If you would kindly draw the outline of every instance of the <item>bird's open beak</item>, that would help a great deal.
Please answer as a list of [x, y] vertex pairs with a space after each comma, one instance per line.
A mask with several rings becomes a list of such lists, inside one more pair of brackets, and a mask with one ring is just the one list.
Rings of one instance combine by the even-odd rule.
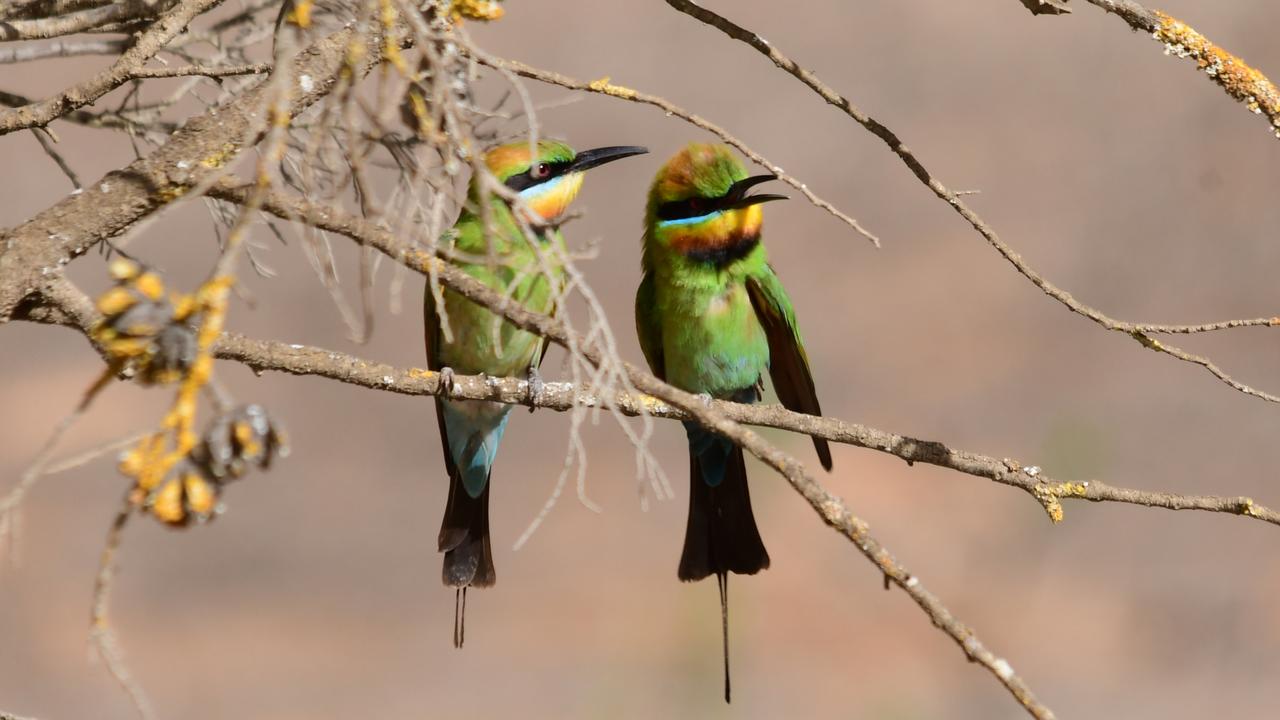
[[587, 150], [577, 153], [566, 172], [582, 172], [606, 163], [632, 156], [648, 153], [648, 149], [640, 146], [610, 146]]
[[753, 187], [762, 183], [778, 179], [774, 174], [764, 174], [746, 178], [735, 183], [726, 195], [726, 202], [724, 207], [728, 209], [737, 209], [771, 201], [788, 199], [786, 195], [774, 194], [765, 194], [747, 195], [748, 191]]

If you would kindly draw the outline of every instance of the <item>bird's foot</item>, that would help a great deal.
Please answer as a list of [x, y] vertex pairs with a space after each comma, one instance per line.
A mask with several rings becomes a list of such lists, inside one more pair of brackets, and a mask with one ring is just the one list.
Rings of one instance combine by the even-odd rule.
[[712, 406], [714, 399], [709, 393], [704, 392], [697, 395], [697, 396], [704, 406], [705, 407], [709, 408]]
[[451, 367], [445, 366], [438, 371], [440, 375], [440, 387], [443, 395], [446, 397], [452, 396], [455, 386], [455, 373]]
[[529, 405], [529, 412], [533, 413], [536, 408], [535, 402], [541, 395], [545, 386], [538, 369], [536, 365], [530, 365], [527, 375], [527, 389], [528, 393], [527, 397]]

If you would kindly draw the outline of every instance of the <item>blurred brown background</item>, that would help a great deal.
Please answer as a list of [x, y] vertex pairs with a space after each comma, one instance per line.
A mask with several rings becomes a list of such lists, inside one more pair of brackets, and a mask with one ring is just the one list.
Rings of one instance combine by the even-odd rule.
[[[211, 525], [175, 533], [139, 517], [125, 539], [112, 615], [132, 669], [163, 718], [528, 717], [590, 718], [839, 716], [882, 720], [1022, 718], [1024, 712], [898, 591], [885, 592], [874, 569], [773, 475], [753, 462], [753, 495], [774, 568], [731, 584], [735, 704], [720, 702], [719, 618], [714, 583], [682, 585], [675, 578], [687, 498], [683, 431], [663, 423], [653, 445], [676, 484], [677, 500], [639, 510], [632, 453], [610, 420], [590, 429], [590, 496], [605, 509], [597, 516], [568, 496], [518, 554], [510, 547], [546, 499], [564, 455], [567, 415], [515, 413], [494, 477], [494, 535], [500, 584], [470, 596], [466, 650], [450, 647], [453, 593], [440, 586], [435, 540], [445, 489], [431, 403], [317, 380], [265, 375], [224, 363], [219, 371], [239, 399], [262, 401], [290, 427], [295, 453], [276, 469], [229, 488], [226, 514]], [[879, 251], [803, 200], [767, 206], [767, 245], [797, 307], [828, 414], [1041, 466], [1054, 476], [1192, 493], [1243, 494], [1276, 505], [1280, 408], [1232, 391], [1204, 372], [1100, 329], [1037, 292], [867, 133], [755, 53], [657, 2], [510, 2], [504, 21], [470, 29], [487, 50], [585, 78], [601, 77], [662, 95], [723, 125], [885, 238]], [[1062, 18], [1034, 18], [1016, 2], [827, 2], [790, 6], [774, 2], [717, 3], [895, 129], [948, 185], [982, 191], [970, 201], [1032, 265], [1086, 302], [1124, 319], [1184, 323], [1280, 313], [1276, 143], [1264, 126], [1193, 69], [1090, 5]], [[1063, 718], [1267, 717], [1280, 701], [1280, 531], [1236, 517], [1071, 502], [1057, 528], [1024, 492], [841, 445], [828, 485]], [[0, 570], [0, 709], [45, 719], [134, 717], [127, 698], [86, 651], [88, 604], [101, 542], [125, 482], [107, 460], [43, 481], [27, 500], [19, 567]], [[657, 164], [700, 132], [653, 109], [595, 96], [542, 114], [545, 129], [578, 145], [647, 144], [654, 154], [593, 173], [577, 205], [589, 214], [567, 228], [572, 243], [601, 240], [602, 258], [586, 265], [631, 359], [641, 358], [630, 327], [643, 195]], [[0, 477], [8, 487], [101, 366], [82, 338], [64, 329], [15, 324], [0, 330]], [[296, 243], [283, 248], [263, 233], [278, 280], [245, 276], [259, 306], [235, 306], [230, 328], [254, 336], [330, 347], [401, 365], [422, 365], [419, 316], [388, 312], [384, 269], [374, 340], [353, 347]], [[1264, 70], [1280, 74], [1279, 8], [1264, 0], [1212, 3], [1172, 0], [1162, 6]], [[0, 226], [13, 225], [71, 190], [28, 133], [1, 141]], [[152, 226], [131, 248], [190, 288], [209, 268], [216, 251], [208, 214], [196, 203]], [[1181, 340], [1247, 382], [1280, 392], [1280, 333], [1263, 328]], [[65, 446], [68, 453], [155, 424], [170, 394], [112, 386]], [[86, 182], [133, 157], [124, 137], [57, 124], [65, 150]], [[104, 60], [0, 68], [0, 87], [40, 96], [86, 75]], [[94, 254], [73, 266], [73, 276], [90, 290], [102, 287], [102, 260]], [[808, 442], [773, 432], [769, 436], [812, 463]], [[354, 277], [354, 253], [340, 247], [345, 279]], [[540, 101], [565, 97], [558, 89], [531, 87]], [[405, 296], [411, 310], [422, 285], [412, 277]]]

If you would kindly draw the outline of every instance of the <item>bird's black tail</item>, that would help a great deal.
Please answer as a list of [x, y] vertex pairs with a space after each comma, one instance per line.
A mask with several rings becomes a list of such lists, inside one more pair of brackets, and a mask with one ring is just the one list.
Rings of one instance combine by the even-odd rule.
[[459, 648], [463, 645], [465, 624], [465, 594], [467, 586], [484, 587], [492, 586], [496, 580], [489, 530], [489, 499], [491, 483], [487, 480], [479, 496], [473, 498], [466, 490], [462, 476], [452, 458], [445, 425], [441, 416], [439, 423], [446, 467], [450, 481], [448, 498], [438, 541], [438, 550], [444, 554], [442, 573], [443, 584], [456, 588], [454, 645]]
[[678, 572], [679, 578], [684, 581], [696, 581], [713, 574], [722, 575], [727, 573], [754, 574], [769, 567], [770, 560], [758, 530], [751, 507], [743, 450], [729, 441], [720, 439], [731, 446], [725, 458], [723, 477], [714, 487], [708, 482], [701, 463], [720, 461], [713, 451], [700, 455], [691, 454], [690, 504], [683, 550]]
[[[769, 567], [770, 559], [759, 533], [752, 510], [742, 449], [722, 437], [712, 442], [728, 443], [727, 456], [712, 447], [698, 455], [691, 446], [691, 475], [689, 512], [683, 551], [677, 576], [683, 581], [697, 581], [714, 573], [717, 577], [722, 613], [725, 683], [725, 701], [730, 702], [730, 687], [728, 637], [728, 606], [727, 585], [729, 573], [754, 574]], [[708, 469], [714, 477], [714, 468], [704, 469], [703, 463], [713, 464], [724, 462], [723, 475], [715, 487], [708, 483]]]

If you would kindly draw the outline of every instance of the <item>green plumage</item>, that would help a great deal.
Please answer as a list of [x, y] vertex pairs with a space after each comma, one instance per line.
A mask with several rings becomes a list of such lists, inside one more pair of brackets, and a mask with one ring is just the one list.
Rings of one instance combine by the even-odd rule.
[[[678, 257], [662, 262], [644, 276], [637, 298], [637, 323], [642, 348], [651, 367], [659, 371], [666, 381], [688, 391], [725, 399], [739, 390], [755, 386], [768, 367], [769, 349], [763, 329], [756, 316], [746, 289], [747, 279], [773, 275], [763, 247], [759, 245], [747, 257], [723, 268]], [[783, 295], [782, 302], [790, 304]]]
[[[510, 210], [503, 201], [495, 198], [490, 201], [491, 215], [496, 231], [491, 238], [492, 249], [487, 248], [479, 214], [465, 210], [444, 242], [447, 248], [473, 260], [453, 263], [468, 274], [496, 291], [510, 294], [513, 300], [536, 312], [546, 313], [552, 310], [552, 282], [539, 266], [536, 252], [521, 232]], [[446, 288], [441, 288], [452, 341], [440, 340], [430, 352], [432, 361], [462, 374], [483, 373], [496, 376], [520, 375], [527, 371], [544, 342], [541, 338], [500, 319], [485, 308]], [[441, 332], [434, 298], [428, 288], [425, 298], [425, 316], [428, 337]], [[563, 239], [558, 230], [548, 230], [544, 235], [546, 246], [543, 251], [549, 259], [554, 255], [550, 245], [563, 246]], [[563, 269], [553, 265], [552, 269], [558, 278], [563, 278]], [[489, 264], [489, 251], [494, 262]]]
[[[751, 187], [774, 178], [769, 176], [750, 177], [728, 147], [692, 143], [669, 160], [654, 179], [646, 208], [642, 280], [636, 295], [635, 317], [640, 344], [653, 372], [668, 382], [687, 391], [740, 402], [757, 402], [765, 373], [769, 374], [781, 402], [790, 409], [817, 415], [821, 413], [791, 301], [769, 262], [761, 239], [762, 203], [782, 198], [776, 195], [747, 195]], [[752, 512], [742, 448], [695, 423], [685, 422], [690, 456], [690, 502], [684, 545], [678, 571], [680, 580], [693, 581], [717, 575], [724, 623], [725, 699], [729, 700], [727, 574], [755, 574], [771, 564]], [[830, 470], [831, 458], [826, 441], [814, 440], [823, 466]]]
[[[483, 157], [490, 174], [521, 199], [516, 211], [501, 197], [482, 190], [482, 178], [473, 178], [466, 205], [452, 230], [441, 239], [444, 253], [455, 267], [533, 312], [553, 314], [557, 288], [562, 285], [564, 270], [557, 258], [563, 255], [564, 241], [558, 230], [548, 228], [531, 237], [524, 233], [514, 212], [531, 212], [530, 221], [550, 221], [560, 216], [577, 195], [585, 171], [609, 161], [645, 152], [639, 147], [605, 147], [577, 153], [562, 141], [542, 140], [535, 146], [524, 140], [491, 148]], [[493, 585], [496, 579], [489, 530], [489, 503], [492, 469], [511, 410], [510, 404], [437, 398], [435, 402], [449, 490], [438, 543], [444, 557], [442, 577], [445, 584], [459, 589], [459, 607], [455, 614], [455, 644], [461, 646], [466, 587]], [[518, 328], [456, 292], [443, 287], [437, 296], [428, 284], [424, 296], [424, 333], [428, 366], [432, 369], [504, 377], [531, 374], [541, 361], [546, 345], [544, 339]]]

